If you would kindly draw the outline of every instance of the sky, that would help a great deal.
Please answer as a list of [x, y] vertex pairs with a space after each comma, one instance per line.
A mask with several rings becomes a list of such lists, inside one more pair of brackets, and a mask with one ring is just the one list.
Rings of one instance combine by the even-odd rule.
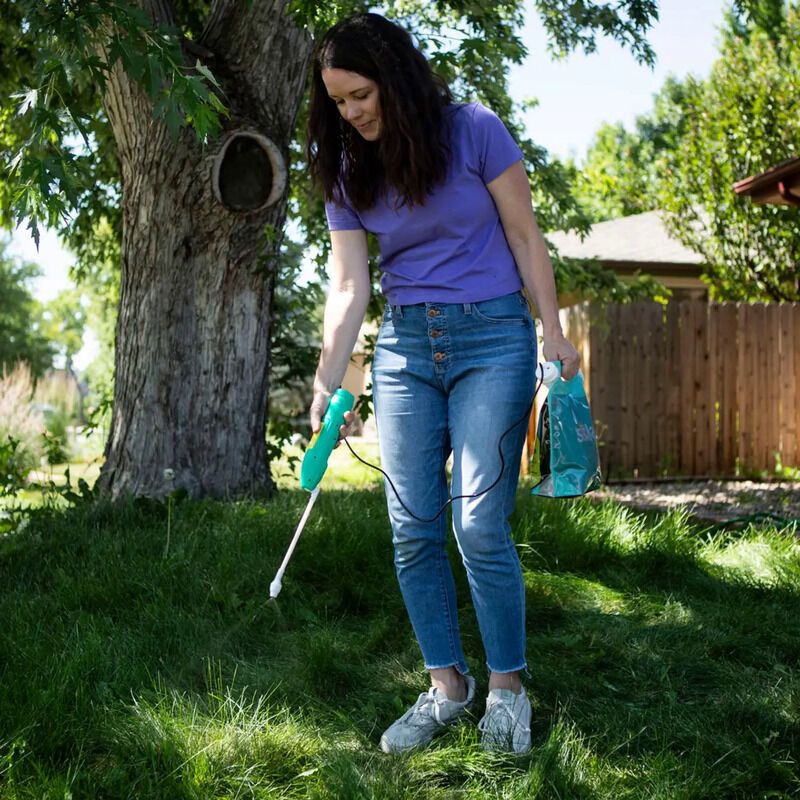
[[[530, 12], [521, 36], [529, 52], [524, 64], [511, 68], [510, 91], [517, 102], [534, 96], [539, 102], [538, 106], [522, 115], [533, 141], [547, 148], [552, 156], [583, 158], [595, 132], [603, 122], [621, 122], [630, 130], [636, 117], [652, 108], [652, 98], [670, 73], [680, 78], [690, 74], [706, 76], [714, 60], [724, 8], [729, 4], [721, 0], [661, 0], [659, 20], [648, 36], [658, 58], [654, 69], [638, 64], [630, 53], [611, 40], [600, 40], [596, 53], [588, 55], [578, 52], [561, 61], [553, 61], [546, 50], [546, 36], [535, 12]], [[61, 246], [53, 233], [43, 232], [38, 254], [27, 231], [21, 226], [14, 235], [8, 252], [40, 264], [44, 273], [34, 286], [36, 296], [44, 302], [71, 285], [68, 274], [71, 257]]]
[[610, 39], [601, 40], [595, 53], [588, 55], [576, 51], [565, 60], [553, 61], [546, 50], [546, 36], [536, 13], [528, 14], [522, 37], [529, 53], [523, 65], [513, 67], [510, 76], [511, 95], [516, 101], [533, 96], [540, 104], [522, 116], [533, 141], [547, 148], [553, 156], [583, 158], [594, 133], [603, 122], [621, 122], [630, 130], [637, 116], [652, 108], [652, 98], [670, 74], [682, 78], [689, 74], [705, 77], [715, 59], [724, 9], [730, 4], [721, 0], [661, 0], [658, 21], [648, 35], [657, 57], [654, 69], [638, 64], [631, 53]]

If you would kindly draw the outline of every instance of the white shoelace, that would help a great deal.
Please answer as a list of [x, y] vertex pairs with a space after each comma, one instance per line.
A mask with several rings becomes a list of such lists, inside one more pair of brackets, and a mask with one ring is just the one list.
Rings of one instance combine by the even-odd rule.
[[421, 694], [416, 702], [403, 716], [400, 721], [417, 727], [421, 727], [426, 725], [433, 721], [440, 725], [446, 724], [441, 721], [441, 709], [444, 702], [437, 702], [432, 689], [427, 692]]
[[[485, 732], [488, 730], [491, 735], [512, 736], [517, 728], [524, 733], [530, 733], [530, 728], [522, 725], [518, 718], [515, 718], [514, 714], [509, 705], [502, 700], [498, 700], [490, 705], [485, 716], [478, 722], [478, 727], [481, 732]], [[505, 728], [501, 727], [505, 723]]]

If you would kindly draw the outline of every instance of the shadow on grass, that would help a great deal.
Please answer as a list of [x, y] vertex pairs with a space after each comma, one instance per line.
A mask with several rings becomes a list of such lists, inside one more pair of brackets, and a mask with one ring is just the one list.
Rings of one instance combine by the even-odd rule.
[[[646, 520], [614, 506], [561, 505], [521, 498], [515, 526], [527, 588], [530, 690], [536, 706], [534, 751], [521, 761], [483, 754], [473, 724], [450, 729], [431, 750], [405, 758], [386, 758], [375, 747], [381, 731], [424, 689], [424, 675], [394, 577], [389, 526], [379, 492], [323, 492], [287, 573], [277, 608], [266, 603], [269, 586], [308, 496], [284, 491], [267, 508], [256, 504], [184, 503], [173, 510], [170, 549], [165, 559], [166, 511], [156, 504], [102, 505], [35, 516], [25, 531], [0, 543], [0, 613], [6, 622], [0, 644], [0, 786], [15, 788], [7, 797], [35, 797], [71, 786], [75, 796], [212, 797], [227, 794], [258, 797], [710, 797], [789, 796], [797, 789], [800, 611], [795, 552], [776, 534], [758, 540], [778, 560], [768, 579], [721, 565], [718, 556], [737, 540], [724, 534], [709, 542], [677, 515]], [[474, 665], [483, 658], [462, 569], [456, 568], [464, 641]], [[486, 671], [474, 668], [484, 692]]]

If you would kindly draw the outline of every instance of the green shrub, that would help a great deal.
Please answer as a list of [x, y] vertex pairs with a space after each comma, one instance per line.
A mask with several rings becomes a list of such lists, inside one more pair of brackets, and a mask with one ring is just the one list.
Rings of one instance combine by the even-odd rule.
[[17, 452], [19, 441], [9, 435], [5, 441], [0, 441], [0, 498], [7, 497], [14, 497], [25, 485], [25, 476], [27, 471], [20, 462]]

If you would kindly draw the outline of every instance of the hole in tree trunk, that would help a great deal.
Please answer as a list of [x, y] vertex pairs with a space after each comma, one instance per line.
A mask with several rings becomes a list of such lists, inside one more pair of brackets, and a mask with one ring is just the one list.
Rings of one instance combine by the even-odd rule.
[[286, 183], [286, 170], [284, 161], [276, 145], [266, 137], [258, 133], [238, 131], [232, 134], [224, 143], [215, 159], [212, 178], [215, 197], [230, 211], [247, 213], [260, 210], [274, 203], [282, 194]]

